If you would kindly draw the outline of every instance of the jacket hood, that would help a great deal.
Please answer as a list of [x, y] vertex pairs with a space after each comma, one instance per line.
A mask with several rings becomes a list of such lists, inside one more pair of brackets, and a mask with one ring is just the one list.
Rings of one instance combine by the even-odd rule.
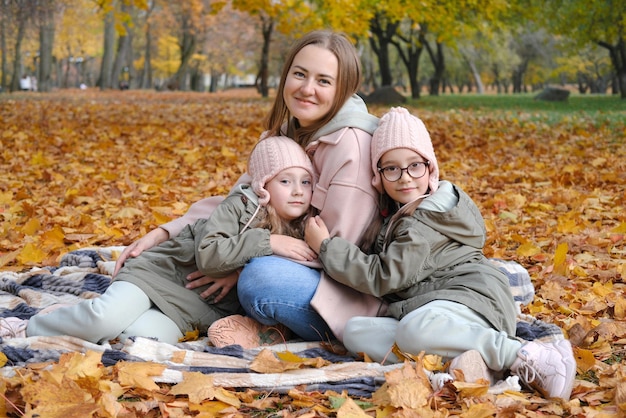
[[486, 230], [483, 218], [479, 210], [469, 196], [456, 186], [451, 183], [442, 181], [438, 190], [430, 197], [437, 198], [440, 193], [444, 194], [444, 199], [448, 200], [453, 199], [457, 201], [456, 205], [446, 211], [437, 211], [420, 209], [422, 205], [414, 212], [413, 217], [434, 230], [455, 241], [475, 248], [482, 249], [485, 243], [486, 237]]
[[259, 206], [259, 197], [255, 193], [252, 188], [250, 184], [238, 184], [233, 187], [229, 193], [229, 195], [243, 195], [247, 197], [255, 206]]
[[312, 140], [313, 141], [347, 127], [360, 129], [371, 134], [372, 134], [378, 125], [378, 118], [368, 112], [366, 104], [360, 96], [354, 93], [348, 100], [333, 119], [330, 120], [326, 125], [321, 128], [313, 135]]
[[259, 203], [259, 197], [252, 189], [251, 185], [247, 184], [239, 184], [232, 188], [228, 196], [236, 196], [238, 195], [245, 196], [251, 204], [252, 203], [255, 207], [254, 212], [250, 218], [240, 231], [240, 234], [244, 232], [252, 223], [258, 214], [262, 206]]

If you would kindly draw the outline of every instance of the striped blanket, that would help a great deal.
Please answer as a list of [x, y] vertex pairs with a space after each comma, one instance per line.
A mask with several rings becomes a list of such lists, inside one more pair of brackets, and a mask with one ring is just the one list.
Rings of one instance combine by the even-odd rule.
[[[352, 396], [370, 396], [384, 381], [384, 374], [402, 365], [385, 365], [360, 361], [348, 355], [339, 355], [328, 348], [329, 344], [301, 342], [294, 341], [261, 348], [245, 350], [238, 346], [216, 348], [208, 345], [206, 338], [172, 345], [140, 337], [128, 339], [125, 343], [94, 344], [71, 336], [14, 338], [0, 341], [0, 350], [9, 360], [0, 373], [8, 377], [17, 368], [34, 362], [57, 361], [62, 353], [96, 351], [102, 353], [102, 362], [106, 367], [120, 361], [149, 361], [166, 365], [166, 370], [154, 381], [168, 383], [182, 382], [182, 372], [193, 371], [212, 374], [216, 386], [285, 392], [300, 384], [308, 391], [345, 391]], [[124, 247], [107, 247], [78, 250], [65, 255], [57, 267], [34, 268], [27, 272], [0, 272], [0, 317], [16, 317], [27, 319], [48, 306], [59, 303], [70, 304], [96, 297], [105, 291], [111, 281], [111, 276], [115, 263], [113, 259]], [[322, 358], [330, 363], [325, 367], [291, 370], [279, 373], [257, 373], [251, 370], [251, 363], [263, 349], [292, 352], [303, 358]], [[530, 303], [534, 296], [534, 289], [527, 271], [518, 263], [493, 259], [493, 263], [508, 276], [516, 302], [521, 306]], [[552, 340], [564, 338], [561, 330], [555, 325], [546, 323], [520, 313], [518, 318], [517, 337], [526, 340]]]

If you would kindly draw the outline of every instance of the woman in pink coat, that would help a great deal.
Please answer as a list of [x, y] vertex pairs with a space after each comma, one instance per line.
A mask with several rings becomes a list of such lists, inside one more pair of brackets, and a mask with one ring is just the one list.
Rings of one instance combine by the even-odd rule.
[[[298, 142], [311, 156], [318, 179], [313, 195], [312, 205], [317, 208], [332, 234], [359, 245], [364, 244], [364, 232], [376, 215], [378, 194], [372, 185], [372, 175], [370, 167], [370, 148], [371, 136], [379, 120], [369, 113], [362, 99], [356, 94], [361, 80], [361, 66], [356, 50], [347, 38], [340, 34], [328, 31], [314, 31], [297, 40], [286, 60], [274, 104], [266, 121], [267, 135], [286, 135]], [[238, 278], [216, 279], [191, 275], [189, 288], [213, 282], [204, 295], [219, 300], [237, 283], [238, 297], [248, 316], [265, 325], [284, 324], [296, 334], [306, 340], [332, 339], [333, 334], [341, 340], [344, 322], [353, 315], [376, 315], [381, 306], [380, 301], [352, 290], [325, 277], [317, 263], [298, 263], [275, 255], [253, 259], [242, 271]], [[127, 257], [132, 257], [178, 233], [183, 226], [203, 217], [208, 217], [221, 198], [211, 197], [193, 204], [185, 215], [152, 231], [128, 247], [117, 260], [119, 268]], [[238, 182], [248, 181], [245, 175]], [[337, 306], [344, 308], [343, 316]]]

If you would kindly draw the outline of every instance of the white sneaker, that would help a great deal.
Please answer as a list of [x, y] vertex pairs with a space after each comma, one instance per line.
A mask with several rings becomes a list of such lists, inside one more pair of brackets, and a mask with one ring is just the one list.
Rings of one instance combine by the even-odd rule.
[[493, 377], [484, 360], [479, 352], [475, 350], [469, 350], [454, 358], [451, 362], [449, 368], [449, 373], [454, 376], [454, 370], [458, 370], [462, 371], [464, 377], [464, 381], [470, 383], [474, 383], [481, 379], [485, 380], [491, 385], [493, 382]]
[[536, 341], [532, 341], [522, 346], [518, 353], [518, 357], [511, 367], [512, 373], [520, 377], [523, 384], [540, 392], [543, 396], [548, 397], [560, 398], [568, 401], [571, 394], [576, 374], [576, 364], [570, 342], [565, 339], [551, 343], [544, 343]]
[[7, 317], [5, 318], [0, 318], [0, 335], [3, 339], [18, 338], [26, 338], [26, 328], [29, 321], [15, 317]]

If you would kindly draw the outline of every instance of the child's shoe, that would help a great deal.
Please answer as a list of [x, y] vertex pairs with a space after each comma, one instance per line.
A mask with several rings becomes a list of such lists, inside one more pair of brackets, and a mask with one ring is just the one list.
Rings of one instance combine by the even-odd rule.
[[211, 344], [216, 347], [224, 347], [230, 345], [239, 345], [246, 349], [275, 344], [286, 341], [289, 337], [290, 331], [285, 326], [280, 324], [273, 326], [264, 325], [251, 318], [240, 315], [232, 315], [220, 319], [214, 322], [208, 329], [208, 337]]
[[512, 373], [520, 377], [523, 384], [538, 391], [546, 397], [560, 398], [568, 401], [571, 394], [576, 374], [576, 364], [570, 342], [566, 340], [561, 340], [551, 343], [544, 343], [536, 341], [527, 342], [518, 352], [518, 357], [511, 367]]
[[19, 338], [26, 338], [26, 328], [29, 321], [15, 317], [7, 317], [5, 318], [0, 318], [0, 336], [2, 339]]

